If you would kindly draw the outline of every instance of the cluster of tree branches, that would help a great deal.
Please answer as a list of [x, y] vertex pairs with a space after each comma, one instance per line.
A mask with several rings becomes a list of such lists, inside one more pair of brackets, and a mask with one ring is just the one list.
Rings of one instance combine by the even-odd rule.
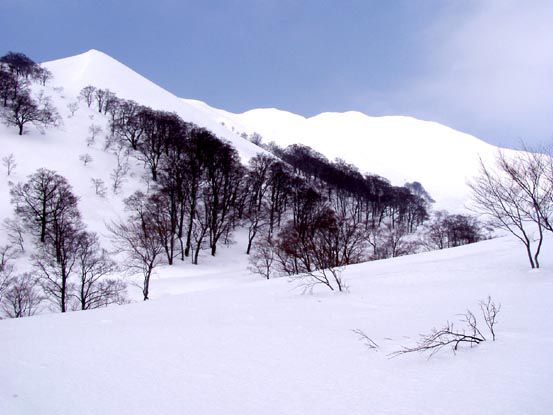
[[0, 93], [1, 109], [0, 114], [5, 124], [9, 126], [14, 126], [18, 128], [19, 135], [23, 134], [25, 125], [31, 123], [41, 127], [45, 127], [58, 124], [59, 115], [47, 96], [41, 93], [36, 97], [32, 97], [31, 86], [32, 81], [39, 82], [44, 86], [52, 76], [49, 70], [42, 67], [22, 53], [10, 52], [4, 56], [0, 58]]
[[309, 289], [318, 284], [342, 291], [345, 287], [339, 271], [342, 266], [376, 258], [399, 255], [411, 252], [398, 249], [400, 239], [411, 233], [427, 219], [430, 200], [406, 187], [394, 187], [385, 179], [378, 176], [361, 174], [355, 167], [340, 160], [332, 162], [310, 148], [302, 145], [292, 145], [284, 149], [270, 143], [265, 148], [284, 161], [283, 166], [287, 179], [283, 192], [284, 210], [286, 220], [275, 235], [271, 226], [258, 243], [251, 261], [253, 270], [269, 278], [273, 273], [304, 277], [302, 284]]
[[433, 212], [432, 217], [424, 224], [423, 243], [429, 250], [443, 249], [477, 242], [488, 238], [489, 231], [475, 216], [460, 214], [449, 214], [447, 211], [442, 210]]
[[[491, 337], [492, 341], [496, 341], [496, 326], [498, 322], [497, 317], [501, 309], [501, 304], [497, 303], [489, 296], [486, 299], [479, 302], [481, 320], [469, 308], [461, 317], [460, 324], [455, 324], [449, 321], [439, 328], [434, 328], [428, 333], [419, 335], [419, 340], [416, 344], [409, 346], [404, 346], [388, 355], [393, 358], [402, 355], [415, 352], [420, 353], [427, 353], [429, 359], [444, 348], [450, 347], [454, 355], [462, 345], [472, 347], [484, 342], [488, 339], [484, 333], [487, 331]], [[364, 343], [367, 348], [371, 350], [377, 350], [381, 347], [361, 329], [354, 329], [353, 332], [358, 335], [359, 340]]]
[[545, 231], [553, 232], [553, 157], [545, 151], [541, 153], [527, 151], [509, 155], [499, 151], [494, 166], [486, 166], [481, 160], [480, 175], [470, 183], [473, 196], [474, 210], [487, 218], [491, 226], [507, 231], [516, 237], [524, 246], [531, 268], [540, 268], [539, 257], [544, 241]]
[[95, 233], [87, 231], [77, 206], [78, 199], [74, 194], [70, 185], [64, 177], [51, 170], [39, 169], [24, 182], [14, 185], [10, 192], [15, 211], [16, 219], [7, 223], [8, 228], [20, 227], [19, 236], [23, 233], [31, 237], [34, 247], [32, 255], [33, 273], [15, 277], [11, 261], [17, 252], [16, 246], [24, 250], [24, 246], [21, 242], [4, 248], [2, 271], [6, 294], [2, 300], [4, 310], [9, 317], [20, 317], [34, 313], [43, 300], [49, 300], [61, 313], [73, 309], [91, 309], [125, 301], [125, 284], [119, 280], [108, 277], [117, 270], [115, 262], [110, 258], [106, 250], [101, 248], [98, 237]]

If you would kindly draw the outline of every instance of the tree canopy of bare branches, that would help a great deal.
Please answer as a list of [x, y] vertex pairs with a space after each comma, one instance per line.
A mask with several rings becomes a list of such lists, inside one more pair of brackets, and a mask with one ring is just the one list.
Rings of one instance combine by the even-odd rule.
[[472, 190], [474, 210], [488, 219], [492, 226], [508, 231], [524, 244], [531, 268], [540, 268], [539, 258], [544, 238], [544, 230], [552, 230], [553, 200], [553, 189], [550, 171], [550, 158], [545, 155], [526, 152], [512, 157], [507, 155], [503, 152], [499, 152], [494, 167], [488, 167], [481, 160], [480, 175], [468, 184]]

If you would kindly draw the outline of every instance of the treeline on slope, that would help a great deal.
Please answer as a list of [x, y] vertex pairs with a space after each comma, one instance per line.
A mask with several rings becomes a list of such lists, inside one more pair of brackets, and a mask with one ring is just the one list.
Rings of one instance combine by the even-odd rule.
[[53, 77], [48, 69], [44, 68], [22, 53], [10, 52], [0, 58], [0, 116], [6, 125], [17, 127], [19, 135], [24, 134], [24, 127], [31, 123], [39, 127], [56, 126], [60, 118], [50, 99], [41, 92], [35, 98], [31, 91], [31, 84], [34, 80], [43, 86]]
[[[422, 245], [412, 235], [428, 218], [431, 198], [417, 181], [398, 188], [382, 177], [361, 174], [356, 168], [341, 161], [332, 162], [308, 147], [296, 145], [283, 149], [273, 145], [270, 152], [260, 153], [243, 166], [235, 149], [208, 130], [184, 121], [174, 113], [154, 110], [130, 100], [121, 99], [109, 90], [88, 86], [81, 91], [79, 99], [88, 106], [107, 116], [109, 123], [104, 150], [115, 149], [119, 168], [113, 176], [113, 193], [118, 194], [126, 168], [122, 159], [133, 157], [143, 162], [149, 175], [147, 191], [134, 193], [125, 200], [128, 219], [108, 224], [116, 251], [125, 257], [125, 269], [143, 273], [143, 298], [148, 300], [150, 278], [155, 267], [161, 263], [173, 264], [176, 259], [198, 263], [203, 249], [216, 256], [218, 245], [231, 243], [233, 231], [239, 226], [249, 232], [246, 252], [251, 255], [251, 269], [268, 278], [274, 275], [307, 276], [306, 285], [322, 283], [333, 289], [344, 289], [336, 268], [361, 261], [402, 255], [420, 250]], [[36, 308], [36, 299], [49, 299], [62, 311], [77, 308], [88, 308], [124, 301], [124, 287], [120, 281], [107, 278], [115, 269], [107, 252], [100, 247], [97, 236], [87, 231], [80, 218], [76, 200], [66, 180], [55, 172], [40, 169], [25, 182], [12, 187], [12, 195], [16, 216], [9, 227], [13, 243], [4, 249], [5, 264], [0, 270], [4, 295], [3, 304], [26, 303], [19, 298], [25, 293], [28, 305], [8, 315], [18, 316], [31, 314]], [[24, 249], [23, 235], [31, 234], [37, 251], [32, 257], [35, 275], [14, 276], [10, 260], [14, 251]], [[481, 239], [480, 230], [472, 227], [472, 237], [434, 245], [438, 248]], [[103, 271], [88, 272], [90, 265], [78, 258], [88, 258]], [[95, 302], [91, 305], [82, 299], [88, 291], [94, 292]], [[51, 199], [49, 183], [54, 183], [52, 194], [65, 196]], [[98, 130], [97, 125], [87, 143], [91, 145]], [[72, 115], [79, 107], [69, 108]]]
[[[125, 223], [115, 223], [110, 226], [120, 252], [124, 252], [130, 260], [128, 265], [140, 268], [144, 275], [144, 298], [148, 298], [150, 273], [162, 261], [169, 264], [189, 257], [194, 264], [198, 264], [200, 251], [207, 249], [214, 256], [220, 243], [229, 243], [236, 227], [245, 227], [248, 232], [247, 253], [254, 252], [251, 261], [254, 269], [259, 270], [259, 262], [267, 264], [268, 258], [260, 258], [270, 248], [271, 273], [262, 272], [267, 277], [276, 273], [281, 275], [316, 274], [320, 270], [364, 261], [412, 253], [422, 246], [408, 238], [428, 217], [429, 204], [433, 202], [420, 183], [415, 182], [402, 187], [393, 186], [383, 177], [362, 174], [353, 166], [341, 161], [333, 162], [306, 146], [294, 145], [282, 149], [273, 144], [269, 149], [250, 160], [248, 166], [243, 166], [235, 149], [209, 131], [184, 121], [177, 114], [151, 109], [132, 101], [121, 99], [108, 90], [87, 86], [81, 92], [81, 98], [90, 107], [109, 116], [109, 145], [122, 146], [131, 155], [142, 161], [148, 169], [151, 182], [148, 193], [137, 192], [125, 201], [130, 218]], [[480, 230], [469, 226], [474, 235], [464, 240], [472, 242], [482, 238]]]

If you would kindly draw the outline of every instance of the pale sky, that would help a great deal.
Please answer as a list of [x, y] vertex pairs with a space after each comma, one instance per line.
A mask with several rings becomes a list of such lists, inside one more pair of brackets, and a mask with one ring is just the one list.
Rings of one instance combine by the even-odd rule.
[[327, 111], [359, 110], [369, 115], [410, 115], [443, 123], [497, 145], [519, 147], [521, 140], [531, 145], [553, 143], [553, 2], [544, 0], [399, 0], [395, 1], [355, 0], [216, 0], [192, 1], [164, 0], [0, 0], [0, 53], [19, 51], [40, 62], [77, 54], [93, 48], [103, 51], [179, 96], [203, 100], [213, 106], [235, 112], [261, 107], [275, 107], [308, 116]]

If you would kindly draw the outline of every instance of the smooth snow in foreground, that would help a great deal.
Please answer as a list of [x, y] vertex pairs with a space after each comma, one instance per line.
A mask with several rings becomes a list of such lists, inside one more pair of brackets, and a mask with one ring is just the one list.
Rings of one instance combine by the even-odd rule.
[[[245, 271], [245, 258], [238, 244], [221, 252], [236, 259], [224, 268], [182, 266], [160, 274], [153, 283], [152, 292], [156, 300], [95, 311], [40, 316], [26, 319], [0, 321], [0, 414], [318, 414], [550, 414], [553, 407], [553, 284], [551, 239], [543, 256], [543, 270], [530, 273], [523, 250], [513, 239], [502, 238], [463, 247], [349, 267], [343, 274], [350, 286], [349, 295], [318, 290], [312, 295], [304, 295], [285, 279], [267, 281], [255, 279]], [[456, 321], [468, 306], [477, 312], [479, 300], [489, 295], [502, 304], [495, 344], [488, 341], [473, 349], [464, 349], [454, 355], [445, 350], [429, 360], [415, 353], [390, 360], [386, 355], [402, 346], [415, 343], [418, 335], [449, 320]], [[360, 328], [382, 347], [379, 351], [368, 350], [350, 329]], [[201, 287], [196, 284], [202, 277], [206, 283]], [[185, 293], [187, 281], [194, 287]]]

